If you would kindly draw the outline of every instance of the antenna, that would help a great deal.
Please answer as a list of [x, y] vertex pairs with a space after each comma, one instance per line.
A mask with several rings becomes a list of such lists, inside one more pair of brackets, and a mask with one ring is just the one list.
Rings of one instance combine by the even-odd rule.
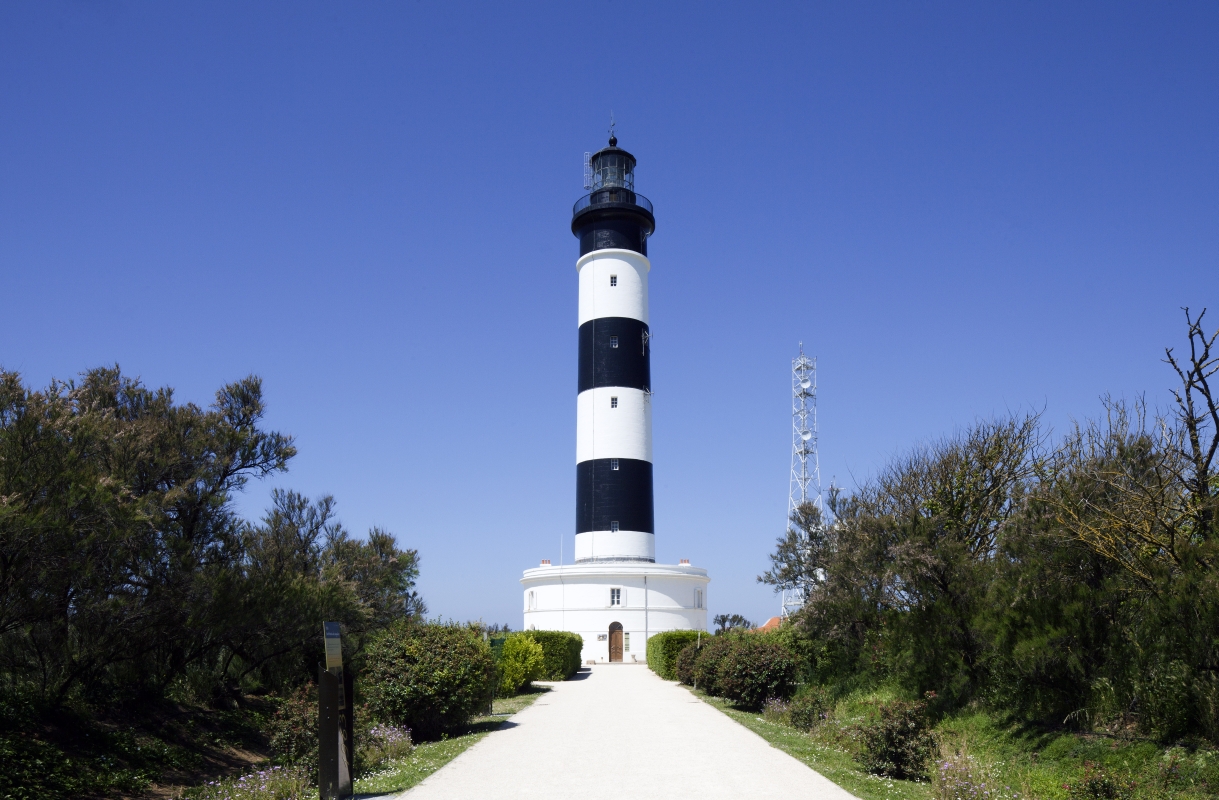
[[593, 170], [591, 164], [591, 152], [584, 152], [584, 159], [583, 167], [584, 171], [584, 184], [583, 188], [586, 190], [592, 190], [594, 179]]
[[[818, 433], [816, 406], [817, 381], [816, 358], [810, 358], [804, 354], [801, 341], [798, 357], [792, 360], [792, 456], [789, 483], [788, 523], [791, 528], [791, 517], [799, 506], [810, 502], [824, 514], [819, 470]], [[785, 617], [802, 606], [805, 599], [800, 589], [783, 590], [781, 601], [781, 615]]]

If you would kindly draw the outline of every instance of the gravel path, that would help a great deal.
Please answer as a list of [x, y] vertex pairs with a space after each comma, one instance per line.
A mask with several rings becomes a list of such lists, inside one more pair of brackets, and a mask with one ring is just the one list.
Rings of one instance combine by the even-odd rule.
[[721, 798], [800, 798], [804, 800], [848, 800], [855, 797], [700, 700], [683, 687], [663, 681], [643, 665], [595, 665], [575, 680], [553, 684], [553, 690], [510, 719], [505, 728], [492, 733], [402, 796], [403, 800], [473, 800], [477, 798], [528, 798], [532, 800], [643, 797], [671, 800]]

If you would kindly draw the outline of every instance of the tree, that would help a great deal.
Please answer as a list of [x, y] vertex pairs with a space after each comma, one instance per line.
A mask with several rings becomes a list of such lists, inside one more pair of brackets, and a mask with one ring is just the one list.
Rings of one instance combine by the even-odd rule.
[[713, 617], [713, 622], [717, 627], [717, 634], [736, 629], [751, 629], [756, 627], [753, 622], [738, 614], [720, 614]]
[[826, 526], [814, 506], [800, 508], [772, 558], [773, 568], [759, 579], [782, 588], [799, 588], [807, 600], [797, 618], [806, 635], [820, 643], [819, 670], [824, 678], [858, 672], [896, 672], [918, 692], [934, 689], [962, 701], [973, 695], [983, 680], [986, 643], [977, 623], [1004, 526], [1021, 509], [1032, 478], [1041, 440], [1036, 414], [979, 423], [959, 435], [924, 446], [890, 464], [874, 480], [847, 497], [833, 497], [834, 524]]
[[25, 389], [16, 373], [0, 371], [0, 698], [22, 695], [54, 708], [76, 698], [105, 704], [141, 696], [155, 698], [185, 691], [205, 700], [233, 701], [244, 682], [277, 688], [309, 678], [322, 649], [320, 620], [340, 619], [355, 658], [370, 631], [425, 612], [413, 585], [418, 573], [418, 553], [397, 548], [390, 534], [375, 528], [364, 543], [353, 539], [333, 518], [333, 499], [326, 497], [314, 503], [293, 492], [274, 492], [274, 506], [260, 524], [250, 524], [235, 513], [234, 496], [251, 480], [284, 471], [296, 451], [290, 436], [264, 429], [261, 383], [254, 375], [221, 388], [211, 408], [175, 403], [170, 388], [149, 390], [114, 367], [85, 372], [79, 383], [54, 382], [42, 392]]
[[1142, 400], [1130, 403], [1106, 399], [1106, 420], [1077, 426], [1057, 453], [1046, 480], [1051, 486], [1047, 498], [1064, 533], [1117, 566], [1126, 578], [1130, 600], [1139, 608], [1124, 632], [1136, 647], [1131, 674], [1121, 685], [1128, 708], [1137, 708], [1141, 725], [1166, 737], [1200, 730], [1212, 738], [1219, 737], [1219, 644], [1213, 634], [1219, 627], [1219, 587], [1214, 579], [1217, 560], [1216, 511], [1219, 506], [1219, 484], [1213, 463], [1219, 446], [1219, 407], [1209, 382], [1219, 369], [1219, 358], [1212, 353], [1219, 332], [1206, 336], [1202, 327], [1205, 311], [1195, 319], [1185, 308], [1189, 349], [1187, 360], [1166, 349], [1166, 360], [1181, 383], [1174, 391], [1175, 409], [1170, 413], [1151, 412]]
[[[1082, 542], [1121, 565], [1149, 592], [1161, 591], [1163, 582], [1196, 565], [1208, 571], [1215, 566], [1216, 510], [1219, 505], [1219, 487], [1213, 465], [1219, 445], [1219, 407], [1208, 381], [1219, 369], [1219, 356], [1211, 355], [1219, 330], [1207, 338], [1201, 326], [1205, 311], [1194, 320], [1186, 308], [1190, 353], [1188, 363], [1177, 358], [1172, 348], [1166, 348], [1166, 359], [1182, 382], [1173, 392], [1176, 407], [1174, 415], [1150, 414], [1144, 402], [1129, 404], [1106, 399], [1106, 422], [1077, 426], [1061, 451], [1055, 467], [1059, 491], [1053, 498], [1060, 522]], [[1068, 475], [1086, 476], [1087, 492], [1077, 491], [1078, 483], [1064, 478]]]
[[800, 505], [793, 511], [786, 534], [777, 540], [776, 549], [770, 556], [772, 568], [756, 578], [758, 582], [774, 586], [776, 592], [786, 590], [797, 590], [806, 601], [817, 585], [824, 581], [830, 541], [830, 536], [821, 507], [809, 502]]

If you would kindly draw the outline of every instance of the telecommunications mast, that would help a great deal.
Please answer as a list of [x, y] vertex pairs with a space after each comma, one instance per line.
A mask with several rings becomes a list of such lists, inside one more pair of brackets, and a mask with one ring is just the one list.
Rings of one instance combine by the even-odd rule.
[[[788, 523], [790, 529], [792, 516], [799, 506], [810, 502], [824, 514], [819, 471], [818, 440], [816, 405], [817, 378], [816, 373], [816, 358], [810, 358], [804, 354], [801, 341], [799, 355], [792, 361], [792, 456], [789, 486]], [[802, 606], [805, 599], [801, 590], [795, 588], [782, 591], [781, 614], [785, 617]]]

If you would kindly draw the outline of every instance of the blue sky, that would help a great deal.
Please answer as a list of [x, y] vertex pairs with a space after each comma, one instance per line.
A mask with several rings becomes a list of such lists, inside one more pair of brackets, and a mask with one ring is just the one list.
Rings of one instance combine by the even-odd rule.
[[175, 386], [179, 400], [207, 403], [221, 384], [253, 372], [263, 377], [271, 427], [296, 435], [300, 452], [289, 473], [250, 489], [240, 505], [257, 517], [273, 485], [336, 496], [342, 521], [356, 533], [381, 524], [422, 554], [422, 592], [436, 615], [520, 624], [520, 570], [571, 552], [574, 523], [577, 243], [568, 230], [571, 204], [582, 194], [582, 153], [602, 146], [612, 109], [622, 145], [638, 156], [637, 187], [657, 205], [658, 229], [650, 244], [658, 558], [709, 567], [711, 613], [776, 614], [777, 598], [754, 581], [784, 524], [790, 452], [790, 362], [800, 341], [819, 358], [822, 474], [850, 488], [896, 454], [996, 413], [1040, 408], [1056, 430], [1097, 411], [1102, 393], [1166, 402], [1171, 380], [1162, 347], [1183, 342], [1182, 306], [1219, 308], [1219, 5], [1196, 3], [727, 4], [201, 3], [49, 2], [0, 4], [0, 364], [37, 386], [115, 361], [148, 384]]

